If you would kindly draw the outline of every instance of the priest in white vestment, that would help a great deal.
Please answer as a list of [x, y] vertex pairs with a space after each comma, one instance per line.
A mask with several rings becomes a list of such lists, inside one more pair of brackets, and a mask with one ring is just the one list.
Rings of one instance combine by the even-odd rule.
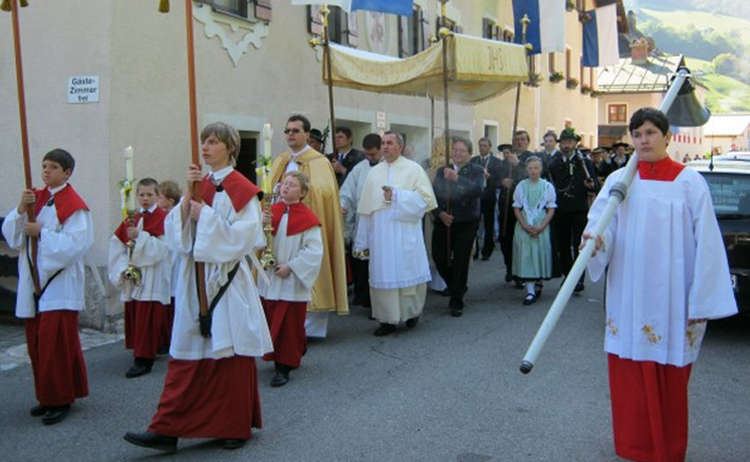
[[[707, 184], [699, 173], [669, 158], [665, 150], [671, 135], [667, 118], [658, 110], [647, 108], [636, 112], [630, 122], [630, 134], [638, 152], [638, 169], [627, 196], [604, 233], [597, 237], [597, 252], [587, 266], [592, 280], [600, 279], [607, 265], [605, 346], [608, 356], [615, 450], [620, 457], [635, 460], [684, 460], [687, 445], [688, 423], [687, 387], [692, 364], [697, 358], [708, 320], [731, 316], [737, 312], [724, 247]], [[625, 168], [610, 174], [588, 214], [588, 231], [594, 226], [603, 213], [610, 191], [624, 176]], [[591, 238], [590, 231], [584, 234], [584, 239]]]
[[374, 334], [378, 336], [387, 335], [395, 331], [398, 323], [405, 321], [407, 328], [415, 327], [423, 310], [426, 294], [426, 284], [431, 279], [427, 253], [423, 237], [422, 220], [425, 213], [436, 208], [437, 204], [430, 180], [419, 164], [402, 157], [404, 141], [398, 133], [389, 131], [383, 135], [382, 148], [385, 161], [372, 168], [368, 176], [358, 205], [359, 222], [353, 248], [353, 255], [369, 254], [369, 273], [370, 293], [373, 315], [381, 324]]

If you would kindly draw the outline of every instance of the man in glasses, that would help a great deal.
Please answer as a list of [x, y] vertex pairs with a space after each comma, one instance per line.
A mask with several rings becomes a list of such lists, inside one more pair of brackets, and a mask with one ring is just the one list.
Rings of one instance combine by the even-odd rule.
[[327, 333], [328, 313], [334, 311], [341, 315], [348, 314], [347, 286], [343, 224], [337, 179], [331, 163], [324, 155], [310, 147], [308, 143], [311, 127], [309, 120], [303, 115], [295, 114], [288, 118], [284, 131], [284, 135], [288, 150], [278, 155], [274, 161], [271, 173], [272, 184], [277, 185], [286, 172], [298, 170], [310, 178], [310, 189], [302, 202], [312, 210], [321, 222], [323, 238], [324, 253], [318, 278], [314, 286], [312, 300], [309, 305], [305, 326], [308, 337], [324, 338]]

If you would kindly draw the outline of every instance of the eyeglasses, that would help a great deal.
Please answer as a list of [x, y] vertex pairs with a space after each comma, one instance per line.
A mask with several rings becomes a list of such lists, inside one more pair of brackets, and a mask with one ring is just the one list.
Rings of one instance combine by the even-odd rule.
[[302, 131], [301, 129], [297, 128], [292, 128], [290, 129], [288, 128], [284, 130], [283, 133], [288, 135], [289, 134], [294, 134], [301, 133]]

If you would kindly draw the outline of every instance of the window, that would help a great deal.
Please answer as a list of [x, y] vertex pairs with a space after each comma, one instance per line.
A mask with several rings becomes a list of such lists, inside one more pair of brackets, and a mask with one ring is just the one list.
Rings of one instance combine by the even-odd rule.
[[398, 30], [399, 42], [399, 57], [406, 57], [414, 55], [422, 51], [426, 48], [424, 21], [423, 13], [420, 7], [415, 5], [413, 10], [413, 14], [409, 17], [399, 16], [399, 26]]
[[496, 39], [496, 25], [495, 21], [491, 20], [492, 19], [483, 18], [482, 23], [482, 37], [486, 39]]
[[452, 31], [457, 33], [461, 33], [461, 27], [458, 26], [456, 22], [448, 18], [445, 19], [445, 24], [443, 24], [443, 18], [438, 16], [436, 23], [436, 37], [440, 37], [439, 31], [441, 27], [445, 27]]
[[507, 28], [506, 27], [503, 31], [502, 35], [502, 39], [504, 42], [508, 42], [512, 43], [514, 38], [514, 31]]
[[571, 49], [567, 47], [565, 52], [566, 62], [565, 76], [566, 80], [568, 80], [572, 77], [571, 72]]
[[[349, 44], [347, 37], [352, 29], [350, 26], [346, 12], [339, 7], [335, 6], [329, 6], [330, 12], [328, 18], [328, 38], [330, 42], [342, 44]], [[322, 33], [323, 23], [321, 11], [321, 6], [308, 6], [308, 32], [314, 35], [318, 35]]]
[[[270, 21], [272, 16], [271, 12], [272, 8], [270, 0], [195, 0], [199, 3], [209, 5], [215, 11], [233, 16], [239, 17], [245, 19], [253, 18], [265, 21]], [[251, 2], [253, 4], [253, 8], [248, 7]]]
[[627, 104], [609, 104], [608, 107], [608, 123], [627, 123]]
[[548, 55], [548, 69], [550, 74], [556, 73], [555, 72], [555, 56], [554, 52], [550, 52]]
[[592, 66], [590, 69], [589, 67], [589, 73], [590, 83], [592, 90], [596, 90], [597, 86], [596, 88], [595, 70]]

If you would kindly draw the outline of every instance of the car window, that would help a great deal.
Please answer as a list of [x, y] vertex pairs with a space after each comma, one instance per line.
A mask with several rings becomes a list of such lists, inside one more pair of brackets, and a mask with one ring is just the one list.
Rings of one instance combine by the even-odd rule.
[[731, 173], [702, 172], [709, 186], [715, 211], [719, 215], [745, 215], [750, 216], [750, 175]]

